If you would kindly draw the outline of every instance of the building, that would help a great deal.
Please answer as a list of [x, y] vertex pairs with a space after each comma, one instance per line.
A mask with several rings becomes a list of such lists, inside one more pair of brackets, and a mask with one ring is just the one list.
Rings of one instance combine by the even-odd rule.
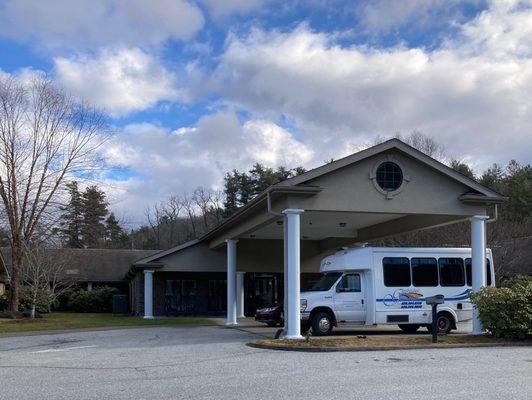
[[[236, 317], [247, 311], [249, 315], [266, 294], [268, 300], [283, 301], [281, 293], [287, 293], [284, 299], [287, 324], [287, 337], [299, 338], [299, 297], [300, 285], [318, 271], [320, 259], [343, 246], [359, 245], [367, 241], [404, 232], [415, 231], [466, 220], [471, 220], [472, 233], [473, 271], [484, 271], [485, 258], [485, 227], [489, 207], [505, 200], [501, 195], [396, 139], [388, 141], [273, 185], [221, 224], [198, 239], [146, 257], [136, 261], [128, 273], [132, 311], [147, 318], [157, 315], [194, 313], [199, 310], [216, 313], [226, 310], [228, 326], [236, 324]], [[479, 273], [474, 279], [473, 290], [482, 285]]]
[[[47, 249], [46, 252], [52, 253], [53, 257], [65, 263], [64, 271], [66, 280], [75, 282], [78, 286], [91, 290], [93, 287], [106, 285], [118, 288], [124, 294], [129, 293], [129, 288], [128, 283], [124, 278], [133, 263], [140, 258], [147, 257], [159, 251], [153, 250], [104, 249], [88, 249], [67, 248], [63, 249]], [[3, 294], [6, 286], [9, 282], [7, 271], [11, 271], [11, 249], [8, 247], [2, 247], [0, 251], [3, 261], [0, 267], [0, 295]]]

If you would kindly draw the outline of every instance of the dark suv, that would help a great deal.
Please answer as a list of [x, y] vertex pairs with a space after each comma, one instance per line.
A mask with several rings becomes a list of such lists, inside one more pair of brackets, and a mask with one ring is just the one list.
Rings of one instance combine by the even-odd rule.
[[255, 320], [259, 322], [266, 323], [267, 325], [272, 327], [277, 326], [283, 326], [284, 322], [283, 317], [284, 319], [283, 306], [279, 304], [274, 304], [269, 306], [262, 308], [256, 310]]

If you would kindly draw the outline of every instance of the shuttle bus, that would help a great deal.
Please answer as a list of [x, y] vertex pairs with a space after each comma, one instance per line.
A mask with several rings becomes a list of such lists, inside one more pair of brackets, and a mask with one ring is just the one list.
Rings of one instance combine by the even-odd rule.
[[[320, 271], [323, 275], [310, 290], [301, 293], [300, 311], [304, 329], [311, 329], [314, 335], [321, 336], [330, 334], [334, 326], [345, 323], [365, 325], [388, 324], [396, 324], [405, 332], [412, 333], [423, 327], [431, 330], [431, 308], [426, 305], [425, 298], [439, 294], [445, 295], [445, 302], [438, 307], [438, 317], [437, 324], [439, 332], [446, 333], [456, 328], [456, 323], [472, 319], [472, 305], [469, 299], [472, 281], [471, 248], [390, 248], [364, 247], [343, 250], [321, 260]], [[486, 249], [486, 284], [491, 287], [495, 282], [492, 253], [490, 249]]]

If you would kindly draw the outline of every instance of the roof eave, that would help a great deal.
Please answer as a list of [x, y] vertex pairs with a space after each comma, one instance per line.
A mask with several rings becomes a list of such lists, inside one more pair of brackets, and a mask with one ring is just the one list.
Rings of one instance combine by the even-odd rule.
[[316, 186], [284, 186], [276, 184], [271, 186], [256, 197], [232, 215], [226, 220], [199, 238], [199, 242], [207, 241], [214, 237], [239, 221], [242, 217], [258, 207], [262, 202], [266, 202], [268, 194], [271, 196], [278, 194], [279, 195], [285, 194], [302, 195], [310, 196], [321, 192], [324, 188]]
[[507, 197], [499, 196], [489, 196], [473, 194], [464, 194], [459, 197], [460, 201], [467, 204], [499, 204], [503, 203], [509, 199]]

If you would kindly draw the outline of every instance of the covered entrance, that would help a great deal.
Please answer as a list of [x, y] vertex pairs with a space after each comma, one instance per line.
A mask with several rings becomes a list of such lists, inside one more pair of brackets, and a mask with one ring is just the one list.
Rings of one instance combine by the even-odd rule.
[[[272, 186], [200, 239], [136, 262], [137, 270], [154, 269], [156, 276], [159, 271], [195, 271], [223, 272], [227, 278], [227, 326], [237, 325], [237, 316], [242, 314], [243, 287], [239, 276], [244, 272], [252, 282], [247, 284], [262, 302], [283, 301], [285, 312], [285, 333], [287, 338], [301, 338], [300, 325], [300, 279], [302, 273], [317, 273], [322, 258], [346, 246], [359, 246], [368, 241], [400, 233], [420, 230], [466, 220], [471, 221], [472, 272], [473, 291], [485, 285], [485, 231], [490, 207], [504, 200], [500, 195], [405, 144], [396, 138], [363, 151], [333, 162]], [[367, 309], [366, 325], [374, 323], [374, 315]], [[473, 330], [480, 331], [481, 327], [476, 319]], [[145, 304], [149, 305], [151, 298], [145, 298]], [[143, 295], [151, 296], [148, 289]], [[277, 278], [281, 272], [284, 279]]]

